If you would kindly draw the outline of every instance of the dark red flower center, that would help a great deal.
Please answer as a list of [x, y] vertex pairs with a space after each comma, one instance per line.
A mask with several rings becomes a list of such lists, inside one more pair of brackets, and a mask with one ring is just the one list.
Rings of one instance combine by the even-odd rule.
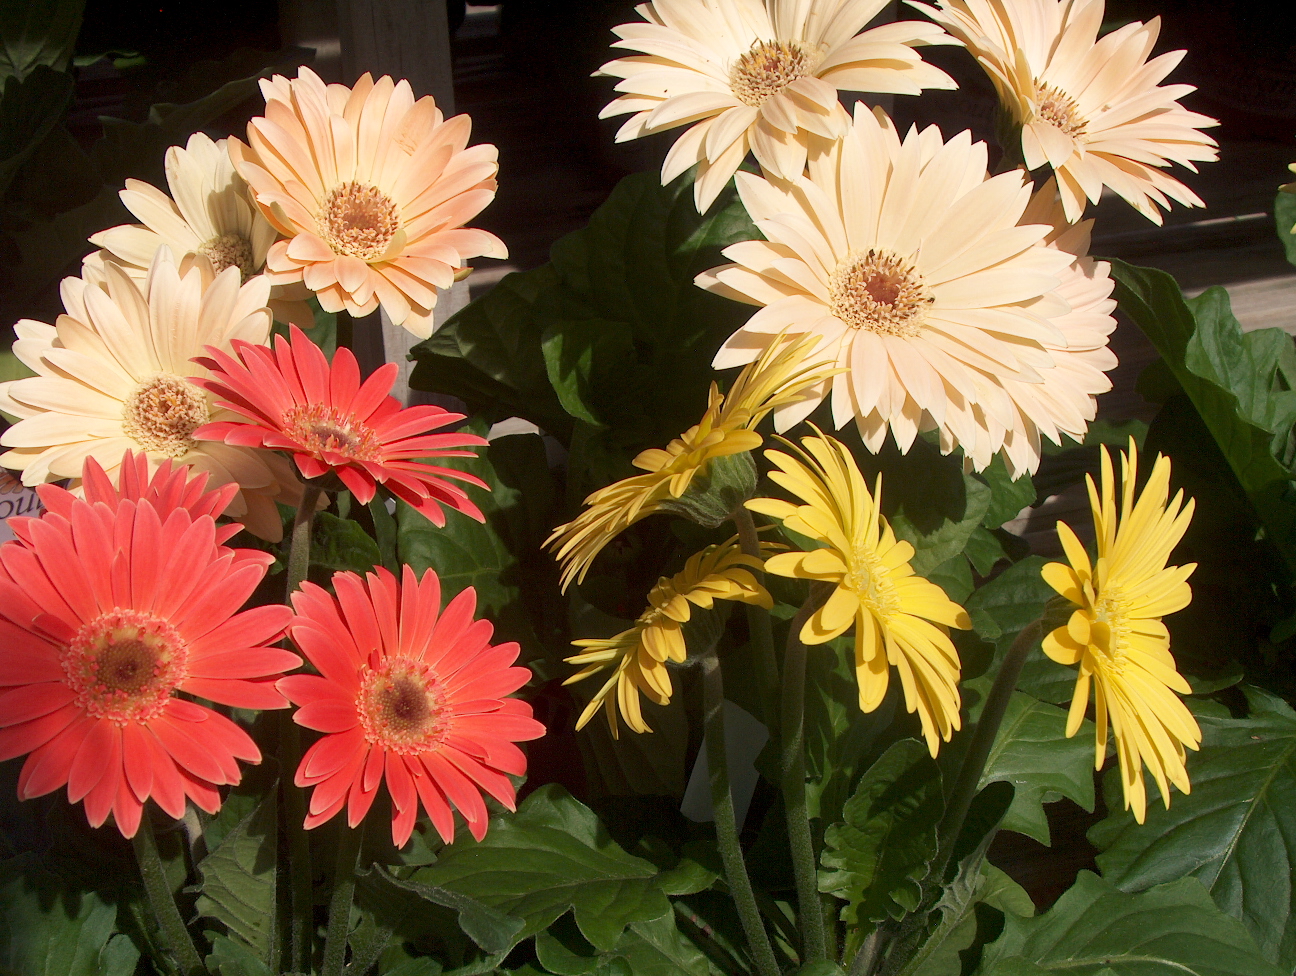
[[187, 676], [187, 645], [169, 622], [151, 614], [133, 610], [117, 609], [100, 615], [82, 626], [63, 652], [61, 662], [69, 685], [77, 694], [77, 705], [96, 718], [105, 718], [121, 724], [147, 721], [159, 713], [176, 688]]

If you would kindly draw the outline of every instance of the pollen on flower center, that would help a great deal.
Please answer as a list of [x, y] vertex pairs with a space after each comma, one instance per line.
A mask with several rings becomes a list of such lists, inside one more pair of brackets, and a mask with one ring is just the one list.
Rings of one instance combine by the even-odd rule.
[[418, 754], [437, 748], [450, 728], [450, 712], [447, 706], [447, 695], [436, 674], [422, 665], [409, 660], [396, 660], [371, 673], [362, 684], [357, 701], [358, 714], [366, 739], [388, 750], [409, 755]]
[[894, 336], [912, 337], [920, 333], [926, 310], [934, 300], [917, 270], [908, 260], [885, 251], [871, 249], [865, 253], [849, 257], [834, 270], [829, 279], [830, 307], [836, 317], [851, 327]]
[[1064, 91], [1056, 86], [1044, 84], [1036, 81], [1034, 100], [1036, 118], [1051, 124], [1065, 134], [1074, 138], [1080, 138], [1086, 134], [1087, 123], [1076, 101]]
[[140, 611], [116, 609], [100, 615], [83, 625], [61, 654], [61, 662], [69, 687], [77, 693], [77, 705], [96, 718], [103, 718], [122, 724], [149, 720], [161, 711], [177, 686], [187, 677], [187, 645], [167, 620]]
[[743, 104], [758, 108], [765, 100], [781, 91], [794, 81], [809, 74], [821, 59], [817, 54], [807, 51], [796, 43], [779, 41], [757, 41], [750, 50], [739, 57], [730, 70], [730, 82], [733, 93]]
[[250, 242], [241, 235], [231, 233], [212, 238], [198, 247], [198, 252], [209, 258], [217, 274], [229, 267], [235, 267], [239, 269], [242, 281], [246, 282], [255, 271], [253, 250]]
[[208, 421], [210, 413], [206, 397], [202, 391], [184, 378], [168, 373], [159, 373], [142, 381], [125, 399], [123, 407], [123, 432], [147, 450], [175, 458], [181, 457], [194, 447], [193, 431]]
[[1093, 607], [1091, 621], [1091, 644], [1103, 651], [1103, 663], [1109, 671], [1120, 673], [1124, 670], [1125, 646], [1128, 627], [1127, 618], [1127, 603], [1120, 591], [1110, 587], [1098, 600]]
[[871, 547], [857, 545], [851, 550], [847, 574], [843, 583], [856, 593], [862, 602], [884, 619], [898, 607], [894, 584], [889, 574]]
[[367, 262], [375, 261], [385, 253], [399, 230], [400, 220], [396, 204], [378, 188], [357, 182], [347, 182], [334, 187], [326, 197], [318, 217], [318, 229], [321, 237], [335, 253], [356, 257]]
[[322, 404], [308, 403], [295, 405], [284, 412], [281, 421], [282, 431], [311, 453], [340, 455], [351, 460], [381, 461], [383, 444], [374, 430], [351, 415], [334, 407]]

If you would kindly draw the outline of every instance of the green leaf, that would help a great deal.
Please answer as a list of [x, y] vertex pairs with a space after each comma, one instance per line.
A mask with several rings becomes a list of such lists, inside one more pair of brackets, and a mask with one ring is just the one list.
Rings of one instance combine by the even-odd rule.
[[660, 917], [671, 909], [658, 881], [656, 868], [649, 862], [624, 852], [611, 838], [595, 814], [556, 784], [547, 784], [529, 796], [514, 816], [493, 818], [485, 839], [480, 844], [467, 837], [444, 849], [437, 863], [414, 873], [413, 880], [464, 894], [501, 912], [526, 920], [521, 937], [536, 934], [571, 909], [583, 936], [600, 951], [612, 950], [627, 925]]
[[668, 913], [655, 919], [633, 923], [617, 942], [614, 951], [626, 960], [634, 976], [677, 976], [682, 973], [691, 976], [717, 976], [720, 972], [700, 950], [677, 927], [674, 913]]
[[503, 953], [509, 951], [519, 940], [526, 923], [523, 919], [496, 910], [460, 892], [411, 880], [407, 881], [394, 877], [380, 865], [374, 865], [371, 871], [388, 884], [409, 891], [425, 901], [457, 912], [460, 927], [476, 944], [489, 953]]
[[1259, 955], [1243, 924], [1219, 911], [1197, 879], [1187, 878], [1134, 894], [1124, 892], [1088, 871], [1081, 871], [1074, 884], [1047, 913], [1027, 920], [1008, 914], [1003, 935], [986, 949], [978, 976], [1004, 976], [1039, 972], [1094, 976], [1277, 976], [1281, 971]]
[[900, 971], [899, 976], [961, 976], [962, 960], [959, 954], [973, 945], [976, 940], [978, 925], [976, 909], [979, 904], [987, 904], [1006, 914], [1010, 913], [1028, 917], [1033, 914], [1033, 904], [1028, 894], [1004, 872], [985, 861], [982, 853], [971, 871], [960, 870], [954, 881], [946, 887], [935, 907], [940, 913], [940, 922]]
[[891, 525], [897, 536], [912, 543], [916, 552], [910, 564], [917, 575], [924, 575], [964, 551], [972, 535], [981, 525], [989, 510], [992, 494], [990, 488], [982, 482], [968, 475], [964, 475], [964, 503], [962, 512], [956, 517], [941, 516], [938, 524], [930, 528], [924, 528], [913, 513], [914, 503], [906, 503], [901, 512], [891, 518]]
[[99, 976], [106, 971], [118, 976], [133, 970], [134, 964], [113, 937], [116, 927], [116, 909], [94, 892], [82, 890], [67, 881], [38, 855], [27, 853], [0, 862], [0, 972], [34, 976]]
[[1245, 923], [1263, 954], [1286, 971], [1296, 969], [1296, 799], [1296, 713], [1281, 699], [1254, 687], [1245, 689], [1251, 713], [1243, 719], [1197, 709], [1203, 736], [1202, 751], [1188, 759], [1193, 792], [1175, 796], [1169, 809], [1150, 803], [1146, 825], [1139, 826], [1128, 812], [1116, 812], [1090, 830], [1090, 838], [1103, 852], [1097, 860], [1105, 878], [1125, 891], [1140, 891], [1163, 882], [1189, 875], [1201, 881], [1222, 910]]
[[869, 923], [902, 916], [918, 907], [922, 883], [937, 849], [937, 826], [944, 809], [940, 772], [924, 744], [911, 738], [894, 743], [864, 774], [852, 798], [845, 804], [842, 821], [827, 828], [819, 878], [819, 889], [847, 902], [841, 917], [856, 927], [860, 936], [870, 928]]
[[272, 791], [263, 802], [243, 819], [198, 865], [201, 881], [196, 907], [199, 915], [213, 919], [223, 924], [231, 938], [264, 962], [271, 961], [278, 934], [276, 926], [277, 803]]
[[1293, 233], [1293, 229], [1296, 225], [1296, 194], [1285, 192], [1279, 192], [1275, 198], [1274, 207], [1274, 215], [1277, 235], [1284, 247], [1288, 262], [1296, 265], [1296, 237]]
[[72, 101], [73, 81], [70, 75], [39, 65], [29, 76], [22, 80], [16, 75], [11, 75], [3, 81], [3, 93], [0, 97], [0, 196], [6, 191], [19, 169], [62, 119]]
[[313, 521], [310, 558], [312, 565], [330, 571], [351, 571], [362, 575], [382, 563], [382, 554], [377, 543], [358, 522], [322, 511], [317, 513]]
[[81, 26], [85, 0], [13, 0], [0, 5], [0, 81], [12, 76], [23, 80], [39, 66], [47, 66], [59, 72], [67, 71]]
[[255, 953], [241, 943], [218, 933], [212, 939], [212, 951], [206, 958], [205, 963], [212, 976], [274, 976], [269, 965]]
[[982, 520], [982, 525], [988, 529], [998, 528], [1005, 522], [1017, 517], [1023, 508], [1033, 504], [1036, 498], [1036, 490], [1030, 475], [1023, 475], [1014, 480], [1009, 474], [1002, 455], [996, 455], [991, 464], [978, 475], [991, 489], [991, 501]]

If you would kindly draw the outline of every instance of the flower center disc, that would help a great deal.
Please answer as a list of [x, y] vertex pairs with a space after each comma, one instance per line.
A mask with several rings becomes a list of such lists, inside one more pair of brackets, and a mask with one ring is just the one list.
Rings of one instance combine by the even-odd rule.
[[894, 583], [875, 551], [869, 547], [857, 544], [852, 549], [845, 582], [874, 613], [878, 618], [886, 620], [898, 605]]
[[438, 748], [449, 728], [446, 694], [435, 674], [423, 666], [411, 661], [395, 660], [370, 675], [361, 686], [357, 704], [361, 725], [367, 740], [389, 750], [408, 755], [419, 754]]
[[335, 253], [356, 257], [367, 262], [377, 260], [385, 253], [399, 229], [399, 215], [395, 203], [376, 187], [350, 181], [334, 187], [326, 197], [318, 218], [319, 234]]
[[175, 458], [181, 457], [194, 447], [193, 431], [208, 421], [210, 412], [206, 398], [202, 391], [186, 380], [173, 374], [159, 373], [145, 380], [126, 398], [123, 408], [123, 432], [147, 450]]
[[172, 626], [164, 619], [139, 611], [117, 609], [100, 615], [82, 627], [63, 652], [61, 661], [69, 686], [78, 694], [77, 705], [96, 718], [104, 718], [121, 724], [150, 720], [161, 711], [179, 683], [187, 676], [187, 645]]
[[851, 327], [894, 336], [911, 337], [920, 333], [926, 310], [934, 300], [920, 275], [910, 262], [888, 252], [870, 249], [867, 253], [845, 259], [830, 276], [829, 285], [831, 310], [836, 317]]
[[255, 271], [251, 243], [239, 234], [225, 234], [211, 239], [199, 246], [197, 250], [211, 261], [217, 275], [229, 267], [235, 267], [239, 269], [242, 281], [246, 282]]
[[731, 90], [739, 100], [750, 107], [759, 107], [765, 100], [781, 91], [794, 81], [809, 74], [820, 59], [794, 43], [777, 41], [758, 41], [734, 63], [730, 73]]
[[338, 409], [320, 404], [301, 404], [288, 409], [282, 416], [281, 424], [285, 432], [310, 452], [318, 455], [333, 454], [356, 460], [377, 461], [381, 459], [381, 441], [372, 428]]
[[1067, 135], [1077, 139], [1086, 135], [1087, 123], [1076, 101], [1064, 91], [1057, 87], [1036, 82], [1035, 91], [1036, 118], [1052, 125]]

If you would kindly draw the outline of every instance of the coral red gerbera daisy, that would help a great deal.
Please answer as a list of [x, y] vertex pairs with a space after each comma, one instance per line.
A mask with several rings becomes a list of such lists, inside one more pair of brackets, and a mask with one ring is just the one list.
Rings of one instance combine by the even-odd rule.
[[280, 636], [292, 616], [286, 606], [267, 606], [236, 613], [258, 584], [272, 558], [268, 554], [219, 546], [214, 519], [177, 507], [163, 514], [152, 501], [125, 499], [116, 504], [75, 500], [23, 525], [23, 539], [0, 547], [0, 735], [0, 762], [29, 752], [18, 781], [18, 798], [31, 799], [66, 785], [69, 802], [84, 801], [88, 822], [99, 827], [111, 812], [122, 835], [133, 836], [150, 797], [171, 817], [183, 817], [187, 797], [209, 813], [220, 808], [219, 786], [240, 782], [239, 761], [257, 763], [261, 753], [246, 732], [224, 715], [177, 695], [181, 692], [229, 706], [262, 709], [286, 705], [273, 682], [301, 663], [296, 654], [268, 645]]
[[231, 445], [260, 447], [290, 451], [305, 478], [316, 478], [333, 471], [363, 505], [373, 499], [379, 483], [440, 527], [445, 524], [444, 505], [484, 522], [484, 516], [462, 488], [445, 479], [451, 478], [489, 490], [482, 480], [461, 470], [422, 463], [416, 459], [475, 456], [468, 448], [486, 446], [485, 438], [463, 432], [427, 433], [463, 420], [464, 416], [430, 404], [403, 408], [389, 392], [399, 370], [395, 363], [386, 363], [361, 383], [357, 361], [348, 348], [337, 349], [331, 366], [321, 349], [293, 325], [291, 343], [277, 336], [274, 349], [236, 340], [233, 344], [238, 360], [211, 346], [208, 357], [194, 360], [211, 371], [211, 377], [192, 380], [220, 398], [219, 404], [250, 419], [251, 423], [225, 421], [207, 424], [194, 432], [195, 439], [222, 440]]
[[530, 679], [529, 669], [512, 666], [520, 650], [515, 642], [491, 646], [492, 623], [474, 619], [476, 596], [472, 586], [460, 592], [442, 612], [440, 580], [431, 568], [420, 579], [405, 565], [401, 582], [381, 567], [364, 579], [346, 571], [333, 575], [336, 597], [308, 582], [292, 598], [298, 615], [290, 627], [292, 639], [321, 674], [294, 674], [280, 680], [278, 687], [299, 708], [293, 718], [298, 724], [327, 734], [308, 750], [294, 777], [297, 786], [314, 786], [305, 826], [312, 829], [346, 808], [348, 825], [356, 828], [368, 811], [383, 780], [392, 799], [392, 839], [402, 847], [411, 835], [421, 801], [441, 837], [449, 843], [455, 834], [452, 806], [460, 812], [476, 840], [484, 838], [489, 820], [482, 791], [514, 810], [515, 789], [507, 774], [522, 775], [526, 757], [514, 742], [539, 738], [545, 731], [525, 701], [506, 697]]

